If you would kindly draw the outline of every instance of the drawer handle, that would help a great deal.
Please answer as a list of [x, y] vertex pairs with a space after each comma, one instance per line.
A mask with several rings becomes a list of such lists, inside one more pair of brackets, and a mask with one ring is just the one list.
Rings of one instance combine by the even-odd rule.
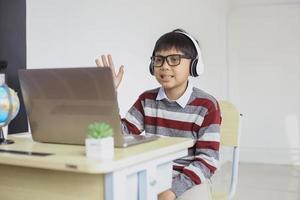
[[153, 181], [150, 181], [149, 185], [150, 183], [150, 186], [155, 186], [157, 182], [156, 180], [151, 180]]

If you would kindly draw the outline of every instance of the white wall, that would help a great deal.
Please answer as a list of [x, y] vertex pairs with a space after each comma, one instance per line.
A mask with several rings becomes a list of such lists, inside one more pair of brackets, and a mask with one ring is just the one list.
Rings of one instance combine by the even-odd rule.
[[239, 106], [240, 110], [244, 113], [243, 130], [241, 140], [241, 160], [251, 162], [260, 162], [290, 164], [300, 164], [300, 53], [300, 1], [257, 0], [255, 1], [238, 0], [232, 1], [227, 20], [227, 27], [229, 83], [229, 98]]
[[192, 80], [195, 85], [208, 91], [218, 98], [222, 98], [227, 93], [225, 82], [226, 78], [225, 63], [225, 16], [227, 9], [227, 1], [209, 0], [193, 0], [189, 1], [171, 0], [162, 1], [158, 0], [147, 1], [131, 0], [124, 1], [90, 0], [27, 0], [27, 68], [81, 66], [95, 66], [94, 61], [97, 56], [106, 53], [112, 53], [116, 66], [125, 65], [125, 76], [118, 92], [121, 115], [125, 114], [141, 92], [158, 86], [154, 78], [150, 75], [148, 67], [155, 41], [163, 34], [179, 27], [183, 28], [198, 38], [202, 45], [206, 68], [206, 73], [200, 77]]
[[93, 66], [95, 57], [104, 53], [112, 53], [116, 65], [125, 64], [125, 76], [119, 91], [119, 102], [122, 116], [124, 115], [140, 93], [144, 90], [158, 86], [148, 71], [149, 59], [155, 42], [160, 35], [179, 27], [183, 28], [190, 32], [200, 40], [203, 50], [203, 56], [206, 67], [204, 75], [191, 80], [197, 87], [205, 89], [219, 99], [227, 98], [235, 103], [244, 115], [243, 127], [241, 141], [241, 161], [294, 164], [300, 162], [300, 110], [299, 106], [300, 94], [300, 17], [299, 0], [231, 0], [227, 1], [209, 0], [192, 0], [188, 1], [172, 0], [161, 1], [157, 0], [148, 1], [130, 0], [126, 1], [104, 0], [27, 0], [27, 68], [48, 67]]

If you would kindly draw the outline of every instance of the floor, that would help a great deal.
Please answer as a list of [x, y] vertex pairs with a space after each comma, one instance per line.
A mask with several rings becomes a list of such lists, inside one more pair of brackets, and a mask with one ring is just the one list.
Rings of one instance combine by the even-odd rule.
[[[239, 179], [236, 194], [234, 199], [237, 200], [300, 200], [300, 166], [277, 165], [263, 164], [252, 164], [240, 163], [239, 167]], [[218, 178], [217, 178], [214, 186], [215, 190], [224, 190], [224, 186], [228, 184], [229, 178], [230, 165], [226, 164], [222, 169], [222, 173], [218, 174]]]

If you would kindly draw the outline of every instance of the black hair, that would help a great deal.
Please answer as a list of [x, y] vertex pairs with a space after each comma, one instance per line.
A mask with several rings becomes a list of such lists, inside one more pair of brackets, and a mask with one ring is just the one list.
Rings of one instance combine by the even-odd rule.
[[181, 51], [183, 54], [192, 58], [196, 58], [197, 56], [197, 52], [194, 44], [191, 40], [190, 38], [189, 38], [185, 35], [179, 32], [175, 32], [178, 31], [185, 32], [185, 31], [181, 29], [177, 29], [175, 30], [167, 33], [163, 35], [158, 39], [156, 43], [153, 52], [153, 56], [156, 52], [169, 50], [173, 48], [174, 48], [177, 50]]

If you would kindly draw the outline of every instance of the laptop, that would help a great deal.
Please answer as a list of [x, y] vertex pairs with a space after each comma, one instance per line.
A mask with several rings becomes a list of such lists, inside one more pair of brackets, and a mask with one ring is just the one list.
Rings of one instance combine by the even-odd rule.
[[87, 128], [90, 123], [95, 122], [107, 122], [113, 129], [115, 147], [126, 147], [132, 145], [150, 141], [157, 139], [159, 136], [150, 134], [140, 135], [126, 135], [122, 134], [121, 123], [119, 113], [119, 109], [111, 71], [108, 67], [103, 68], [95, 67], [83, 67], [81, 68], [65, 68], [35, 69], [19, 70], [19, 77], [21, 89], [30, 126], [33, 140], [38, 142], [83, 145], [87, 134]]

